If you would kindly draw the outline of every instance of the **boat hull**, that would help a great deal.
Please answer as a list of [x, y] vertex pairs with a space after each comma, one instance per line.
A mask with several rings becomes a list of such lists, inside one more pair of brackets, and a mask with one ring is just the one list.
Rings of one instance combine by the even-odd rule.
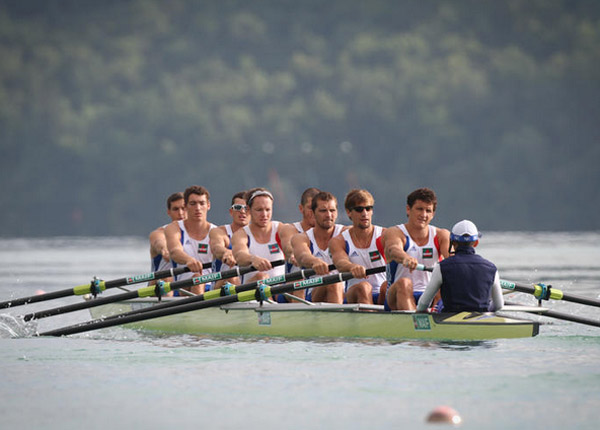
[[[204, 335], [268, 336], [299, 338], [371, 338], [396, 339], [476, 340], [531, 337], [538, 334], [539, 323], [500, 316], [493, 313], [474, 313], [470, 312], [431, 314], [417, 314], [413, 312], [386, 312], [375, 306], [317, 304], [313, 305], [295, 304], [282, 304], [236, 303], [229, 305], [199, 310], [127, 324], [125, 327], [169, 333]], [[135, 300], [91, 308], [93, 318], [99, 318], [138, 309], [156, 304], [155, 299], [145, 300]]]

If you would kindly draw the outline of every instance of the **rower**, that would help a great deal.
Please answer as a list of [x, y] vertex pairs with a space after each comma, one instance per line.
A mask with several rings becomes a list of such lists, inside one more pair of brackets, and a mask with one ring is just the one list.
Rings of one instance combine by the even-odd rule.
[[[414, 310], [419, 297], [425, 289], [431, 276], [430, 272], [424, 271], [415, 271], [419, 263], [429, 268], [441, 259], [449, 256], [449, 232], [445, 229], [438, 228], [430, 224], [434, 217], [437, 205], [437, 198], [434, 191], [428, 188], [420, 188], [408, 194], [406, 208], [407, 222], [388, 228], [384, 234], [383, 240], [388, 266], [387, 275], [388, 289], [385, 302], [385, 310]], [[436, 302], [440, 299], [438, 295]]]
[[[315, 219], [312, 207], [313, 198], [320, 190], [311, 186], [302, 193], [298, 208], [302, 216], [301, 220], [282, 227], [280, 236], [282, 248], [287, 258], [285, 269], [286, 273], [290, 273], [301, 270], [293, 252], [293, 248], [291, 242], [292, 237], [302, 233], [315, 226]], [[297, 290], [290, 294], [305, 299], [306, 290]], [[286, 302], [287, 300], [284, 295], [279, 295], [276, 299], [280, 302]]]
[[[336, 196], [328, 192], [322, 191], [313, 197], [311, 209], [314, 214], [315, 226], [300, 234], [293, 236], [291, 241], [294, 255], [298, 264], [302, 267], [314, 269], [317, 275], [327, 275], [329, 271], [329, 265], [333, 263], [329, 249], [329, 243], [332, 238], [339, 235], [347, 226], [336, 224], [338, 213]], [[343, 304], [344, 287], [342, 282], [313, 288], [308, 290], [306, 296], [309, 301]]]
[[351, 272], [353, 276], [346, 284], [345, 298], [348, 303], [383, 304], [386, 286], [385, 273], [366, 275], [366, 268], [386, 266], [380, 239], [385, 229], [372, 223], [374, 199], [369, 191], [362, 189], [353, 189], [346, 196], [344, 205], [348, 216], [352, 222], [352, 226], [330, 241], [329, 246], [335, 266], [341, 272]]
[[[191, 271], [175, 277], [177, 281], [194, 277], [213, 272], [210, 268], [203, 271], [202, 264], [212, 262], [213, 258], [209, 245], [209, 231], [217, 227], [206, 219], [210, 208], [210, 194], [207, 189], [201, 186], [190, 186], [183, 192], [187, 218], [170, 224], [166, 227], [165, 232], [168, 248], [174, 268], [178, 265], [186, 265]], [[191, 286], [191, 292], [195, 294], [203, 294], [205, 290], [205, 284]]]
[[[233, 256], [231, 238], [236, 231], [247, 225], [249, 221], [248, 210], [244, 197], [246, 192], [244, 190], [233, 195], [229, 211], [232, 221], [230, 224], [223, 225], [209, 231], [209, 240], [210, 248], [214, 258], [212, 268], [214, 273], [229, 270], [238, 264]], [[241, 284], [241, 279], [238, 277], [234, 277], [227, 280], [220, 280], [215, 283], [215, 288], [221, 288], [222, 285], [227, 282], [237, 285]]]
[[[173, 267], [170, 260], [169, 253], [166, 241], [165, 230], [167, 223], [151, 232], [149, 236], [151, 261], [151, 271], [154, 272], [171, 269]], [[180, 191], [170, 195], [167, 199], [167, 214], [171, 220], [173, 222], [185, 219], [186, 215], [184, 199], [184, 195]], [[151, 280], [147, 285], [155, 285], [157, 280]], [[172, 281], [172, 277], [162, 279], [166, 282]]]
[[265, 279], [274, 276], [284, 275], [285, 270], [284, 266], [273, 267], [270, 262], [285, 259], [279, 236], [281, 230], [286, 224], [272, 220], [273, 204], [273, 195], [264, 188], [254, 188], [246, 192], [245, 198], [250, 216], [250, 223], [234, 233], [231, 240], [232, 244], [233, 255], [239, 266], [252, 266], [258, 270], [244, 275], [242, 283]]
[[477, 312], [494, 311], [501, 309], [504, 304], [501, 286], [497, 269], [493, 263], [476, 254], [475, 249], [479, 242], [480, 235], [475, 224], [468, 220], [463, 220], [453, 226], [450, 237], [451, 245], [455, 254], [435, 265], [430, 281], [418, 302], [416, 311], [421, 312], [426, 311], [435, 294], [440, 290], [443, 303], [443, 312], [473, 311]]

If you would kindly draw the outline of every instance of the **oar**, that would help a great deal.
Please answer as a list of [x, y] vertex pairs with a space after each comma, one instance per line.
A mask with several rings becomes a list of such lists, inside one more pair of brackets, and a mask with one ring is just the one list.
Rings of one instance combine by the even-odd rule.
[[[271, 285], [275, 285], [307, 278], [315, 275], [314, 269], [303, 269], [298, 271], [286, 274], [235, 286], [231, 285], [225, 286], [219, 289], [212, 290], [199, 295], [183, 299], [180, 299], [151, 306], [116, 315], [108, 316], [103, 319], [110, 319], [119, 318], [136, 314], [144, 313], [167, 308], [200, 301], [212, 300], [218, 297], [239, 293], [255, 289], [260, 284]], [[329, 265], [329, 271], [336, 269], [334, 265]]]
[[[223, 279], [226, 279], [245, 274], [257, 270], [251, 266], [239, 268], [234, 268], [226, 271], [211, 273], [188, 279], [169, 283], [163, 283], [138, 289], [138, 290], [96, 299], [85, 302], [81, 302], [73, 304], [36, 312], [22, 316], [24, 321], [28, 321], [32, 319], [37, 319], [99, 306], [105, 304], [136, 298], [150, 297], [155, 296], [161, 296], [172, 291]], [[285, 264], [283, 260], [271, 262], [274, 267]]]
[[[256, 300], [263, 301], [274, 295], [304, 289], [345, 281], [353, 277], [352, 272], [344, 272], [342, 273], [312, 278], [303, 281], [288, 283], [278, 286], [269, 286], [261, 284], [255, 289], [231, 295], [216, 298], [209, 300], [185, 304], [165, 309], [161, 309], [150, 312], [142, 313], [119, 318], [107, 319], [99, 319], [63, 328], [40, 333], [39, 336], [59, 336], [73, 334], [129, 323], [188, 312], [205, 308], [219, 306], [231, 303]], [[366, 271], [367, 275], [382, 272], [386, 270], [385, 266], [368, 269]]]
[[600, 300], [597, 300], [581, 296], [565, 293], [559, 289], [553, 288], [549, 285], [541, 284], [530, 285], [503, 280], [500, 281], [502, 288], [515, 291], [532, 294], [533, 295], [540, 300], [547, 300], [551, 299], [558, 300], [562, 300], [576, 303], [600, 307]]
[[[144, 282], [167, 277], [171, 277], [188, 272], [189, 268], [183, 266], [178, 268], [165, 270], [107, 281], [103, 281], [99, 279], [93, 279], [90, 283], [77, 286], [73, 288], [37, 295], [27, 297], [12, 299], [4, 302], [0, 302], [0, 308], [6, 308], [18, 306], [26, 304], [50, 300], [74, 295], [97, 294], [107, 289]], [[202, 268], [210, 268], [213, 263], [205, 263]]]
[[[600, 321], [595, 320], [574, 315], [559, 312], [545, 308], [539, 307], [541, 308], [530, 308], [523, 310], [518, 310], [518, 312], [525, 312], [534, 314], [538, 314], [542, 316], [554, 318], [583, 324], [598, 327], [600, 327]], [[514, 303], [505, 303], [511, 305], [518, 305], [520, 304]], [[510, 309], [506, 310], [510, 312]]]

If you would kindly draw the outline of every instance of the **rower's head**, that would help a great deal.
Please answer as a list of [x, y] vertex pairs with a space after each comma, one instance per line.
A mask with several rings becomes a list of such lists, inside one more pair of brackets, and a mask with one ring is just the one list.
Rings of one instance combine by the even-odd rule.
[[415, 224], [415, 226], [424, 227], [428, 225], [434, 217], [437, 204], [437, 198], [435, 192], [428, 188], [419, 188], [410, 193], [407, 197], [407, 201], [406, 212], [409, 223]]
[[182, 192], [177, 192], [170, 195], [167, 199], [167, 213], [172, 221], [177, 221], [185, 219], [186, 217], [185, 205], [184, 196]]
[[311, 208], [312, 206], [312, 201], [315, 195], [321, 191], [318, 189], [313, 187], [309, 187], [303, 192], [301, 196], [301, 200], [299, 206], [299, 210], [302, 215], [302, 219], [306, 221], [310, 227], [314, 227], [315, 222], [313, 212]]
[[210, 208], [210, 194], [206, 187], [195, 185], [187, 188], [184, 192], [184, 200], [187, 212], [187, 217], [190, 218], [192, 216], [200, 218], [205, 218], [207, 213]]
[[337, 199], [331, 192], [321, 191], [312, 198], [311, 207], [311, 211], [313, 212], [315, 220], [315, 224], [321, 228], [328, 230], [330, 228], [334, 226], [337, 219]]
[[469, 220], [462, 220], [454, 225], [451, 231], [450, 238], [451, 244], [455, 249], [461, 246], [471, 246], [475, 247], [478, 243], [481, 236], [475, 224]]
[[246, 203], [249, 209], [252, 223], [262, 226], [266, 226], [271, 221], [274, 198], [271, 192], [264, 188], [259, 187], [248, 190], [245, 195]]
[[352, 189], [346, 196], [344, 205], [348, 216], [355, 226], [362, 228], [367, 228], [371, 226], [371, 221], [374, 205], [374, 198], [369, 191], [362, 189]]
[[231, 200], [231, 204], [229, 212], [234, 224], [241, 226], [247, 225], [249, 221], [248, 208], [245, 198], [246, 191], [242, 191], [234, 194]]

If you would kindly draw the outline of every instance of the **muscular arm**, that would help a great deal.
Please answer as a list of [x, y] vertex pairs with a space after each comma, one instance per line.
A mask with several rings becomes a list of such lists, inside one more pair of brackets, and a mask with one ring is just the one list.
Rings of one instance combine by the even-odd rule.
[[439, 264], [435, 264], [430, 280], [425, 290], [419, 299], [416, 309], [417, 312], [422, 312], [426, 311], [429, 306], [441, 287], [443, 281], [442, 276], [441, 270]]
[[294, 236], [299, 234], [297, 228], [292, 224], [283, 224], [283, 223], [279, 225], [278, 231], [281, 244], [282, 250], [285, 256], [286, 260], [295, 265], [299, 264], [296, 259], [294, 255], [293, 248], [291, 241]]
[[328, 246], [332, 256], [333, 263], [339, 272], [351, 272], [355, 278], [366, 278], [366, 269], [361, 265], [351, 262], [345, 248], [345, 241], [342, 234], [331, 239]]
[[150, 233], [149, 237], [150, 247], [150, 253], [152, 258], [160, 254], [168, 261], [169, 259], [169, 254], [167, 246], [166, 238], [165, 233], [165, 228], [159, 227]]
[[226, 232], [222, 227], [212, 229], [209, 233], [209, 243], [213, 257], [222, 261], [226, 264], [231, 267], [236, 265], [236, 261], [234, 257], [231, 249], [229, 249], [230, 240]]
[[178, 264], [185, 265], [189, 268], [191, 272], [202, 274], [202, 264], [200, 261], [189, 255], [185, 252], [181, 243], [181, 232], [177, 223], [174, 222], [168, 225], [165, 229], [165, 234], [168, 248], [171, 260]]
[[449, 252], [450, 242], [450, 233], [449, 231], [445, 229], [437, 228], [437, 232], [436, 233], [438, 237], [440, 248], [440, 252], [442, 256], [444, 259], [449, 257], [450, 256]]
[[266, 259], [251, 254], [248, 247], [248, 234], [242, 229], [240, 229], [234, 233], [231, 240], [232, 243], [233, 255], [239, 266], [249, 266], [251, 265], [259, 271], [269, 271], [272, 267], [270, 261]]
[[417, 267], [418, 262], [415, 258], [411, 257], [403, 250], [406, 243], [406, 238], [403, 232], [398, 227], [390, 227], [385, 230], [382, 236], [382, 241], [384, 244], [384, 250], [387, 263], [388, 262], [395, 261], [413, 270]]
[[491, 302], [488, 308], [491, 311], [496, 311], [500, 309], [504, 306], [504, 302], [502, 290], [499, 277], [498, 271], [496, 271], [491, 291]]
[[293, 235], [291, 242], [295, 258], [299, 266], [314, 269], [318, 275], [325, 275], [329, 273], [329, 268], [327, 263], [319, 258], [313, 255], [310, 250], [310, 241], [308, 237], [305, 233], [300, 234]]

